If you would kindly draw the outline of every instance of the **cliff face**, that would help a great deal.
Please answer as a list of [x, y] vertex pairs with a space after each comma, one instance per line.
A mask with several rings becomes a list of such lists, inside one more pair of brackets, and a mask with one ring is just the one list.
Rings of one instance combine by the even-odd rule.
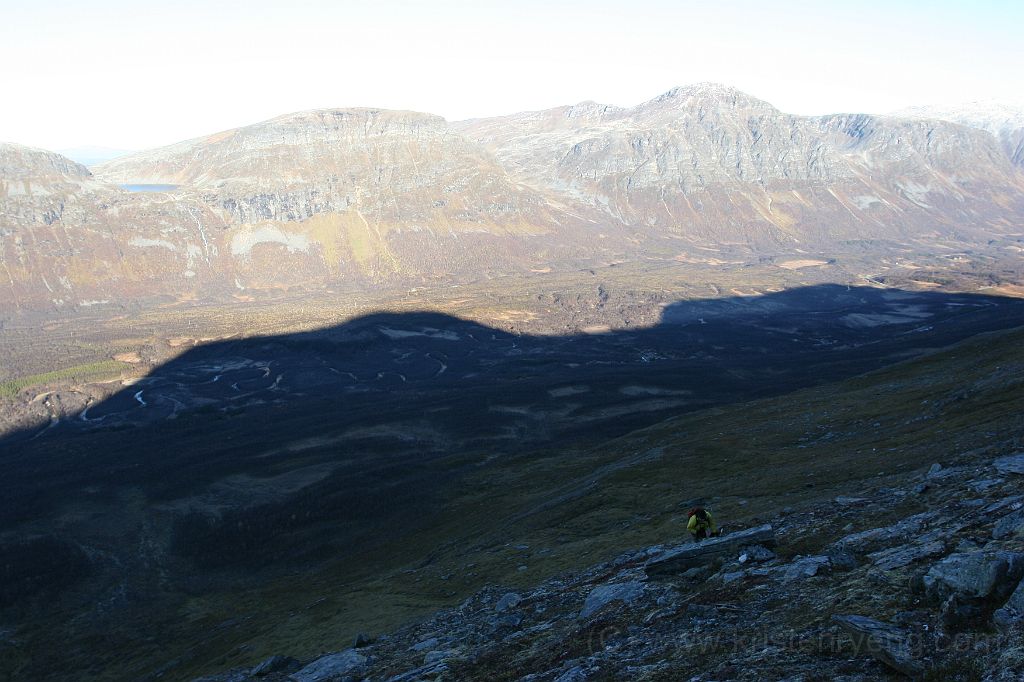
[[1019, 212], [1021, 177], [993, 138], [984, 132], [936, 120], [906, 120], [858, 115], [839, 115], [815, 118], [791, 116], [735, 90], [709, 84], [674, 89], [644, 104], [626, 110], [587, 104], [577, 107], [457, 124], [459, 129], [489, 147], [515, 175], [532, 185], [597, 208], [617, 220], [639, 228], [677, 234], [705, 241], [790, 244], [866, 238], [911, 238], [927, 233], [990, 225], [1007, 203]]
[[1024, 167], [1024, 107], [991, 101], [987, 102], [972, 102], [960, 105], [942, 106], [925, 106], [911, 107], [892, 114], [901, 118], [943, 120], [986, 131], [995, 137], [1000, 144], [1004, 152], [1017, 167]]
[[300, 269], [305, 283], [344, 282], [370, 285], [401, 281], [420, 281], [453, 275], [478, 276], [522, 270], [543, 261], [545, 252], [560, 260], [570, 260], [583, 242], [584, 221], [558, 211], [538, 192], [510, 179], [496, 159], [479, 145], [450, 130], [442, 118], [425, 114], [361, 109], [304, 112], [103, 164], [96, 172], [107, 181], [180, 184], [180, 192], [212, 210], [225, 225], [224, 248], [233, 258], [232, 269], [244, 288], [270, 288], [298, 282], [286, 272]]
[[432, 115], [363, 109], [303, 112], [101, 165], [96, 172], [107, 181], [122, 183], [142, 181], [186, 185], [221, 210], [231, 222], [241, 224], [263, 221], [300, 222], [323, 213], [360, 213], [382, 227], [435, 227], [442, 223], [456, 231], [510, 228], [533, 221], [532, 213], [544, 200], [509, 182], [496, 160], [479, 146], [449, 130], [443, 119]]
[[[839, 256], [851, 241], [881, 257], [896, 244], [907, 252], [933, 252], [935, 240], [950, 240], [958, 249], [1019, 231], [1024, 215], [1024, 175], [991, 132], [944, 121], [851, 115], [799, 118], [729, 87], [703, 84], [674, 89], [631, 109], [586, 103], [537, 112], [450, 124], [431, 114], [349, 108], [303, 112], [116, 159], [88, 170], [54, 154], [6, 145], [0, 170], [4, 308], [70, 307], [93, 301], [123, 302], [154, 297], [173, 300], [257, 295], [297, 287], [309, 290], [330, 286], [387, 287], [586, 266], [634, 258], [671, 258], [692, 247], [729, 252], [741, 260], [808, 249]], [[171, 192], [129, 195], [117, 184], [174, 184]]]

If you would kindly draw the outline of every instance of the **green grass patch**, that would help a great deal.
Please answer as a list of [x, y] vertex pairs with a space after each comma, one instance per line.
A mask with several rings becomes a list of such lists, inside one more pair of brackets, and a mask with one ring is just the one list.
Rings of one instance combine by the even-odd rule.
[[27, 388], [59, 382], [64, 383], [76, 383], [114, 379], [120, 376], [127, 364], [114, 360], [104, 360], [16, 378], [0, 383], [0, 397], [9, 398], [15, 398], [23, 390]]

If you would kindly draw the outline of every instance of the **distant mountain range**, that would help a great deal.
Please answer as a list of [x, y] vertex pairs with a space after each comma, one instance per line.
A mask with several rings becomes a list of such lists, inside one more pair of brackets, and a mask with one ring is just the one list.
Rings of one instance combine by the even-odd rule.
[[[307, 111], [107, 161], [90, 170], [54, 153], [7, 144], [0, 151], [0, 310], [66, 309], [141, 300], [203, 300], [332, 287], [385, 287], [478, 279], [514, 273], [609, 264], [625, 259], [739, 260], [803, 252], [930, 251], [942, 239], [961, 247], [1024, 231], [1024, 179], [1015, 111], [950, 122], [915, 110], [897, 117], [851, 114], [811, 117], [790, 115], [737, 90], [712, 83], [677, 88], [630, 109], [587, 103], [454, 124], [429, 114], [365, 109]], [[171, 185], [170, 191], [130, 193], [120, 185]]]

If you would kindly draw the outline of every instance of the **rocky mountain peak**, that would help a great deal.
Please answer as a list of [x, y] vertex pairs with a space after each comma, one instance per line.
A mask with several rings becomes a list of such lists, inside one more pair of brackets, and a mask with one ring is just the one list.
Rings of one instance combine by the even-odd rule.
[[675, 87], [653, 99], [638, 106], [637, 109], [690, 109], [712, 107], [724, 109], [755, 109], [773, 112], [777, 110], [771, 105], [735, 88], [718, 83], [708, 82], [701, 82], [684, 86]]
[[0, 143], [0, 178], [7, 180], [32, 180], [49, 179], [53, 180], [84, 179], [91, 178], [91, 173], [87, 168], [59, 154], [45, 150], [11, 143]]

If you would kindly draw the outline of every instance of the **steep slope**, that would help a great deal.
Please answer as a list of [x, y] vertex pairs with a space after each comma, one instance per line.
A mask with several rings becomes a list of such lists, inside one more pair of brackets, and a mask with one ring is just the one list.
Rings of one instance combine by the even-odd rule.
[[[486, 586], [429, 617], [350, 649], [358, 625], [336, 635], [313, 626], [308, 639], [339, 653], [330, 658], [306, 643], [235, 658], [255, 664], [273, 653], [299, 655], [305, 662], [375, 679], [606, 680], [815, 679], [856, 674], [861, 679], [889, 679], [885, 651], [877, 642], [849, 641], [833, 616], [850, 614], [884, 620], [901, 637], [915, 638], [904, 664], [929, 670], [929, 679], [1011, 681], [1024, 671], [1013, 612], [997, 613], [1024, 574], [1024, 524], [1018, 475], [993, 467], [993, 460], [1015, 453], [1019, 443], [1024, 376], [1020, 329], [977, 338], [937, 353], [855, 379], [772, 399], [687, 415], [623, 437], [567, 463], [550, 460], [536, 469], [481, 476], [478, 504], [493, 519], [495, 511], [534, 506], [490, 542], [450, 543], [399, 578], [406, 598], [487, 580]], [[771, 522], [776, 539], [774, 551], [740, 542], [711, 560], [656, 573], [648, 563], [685, 546], [685, 510], [697, 502], [712, 507], [727, 528], [726, 539], [748, 527]], [[247, 666], [209, 678], [209, 682], [254, 680]], [[279, 668], [311, 675], [316, 669], [282, 657]], [[990, 591], [972, 595], [975, 584]]]
[[[989, 335], [872, 374], [779, 397], [692, 413], [583, 451], [516, 458], [482, 469], [463, 484], [441, 523], [352, 564], [340, 560], [332, 570], [286, 577], [269, 590], [193, 595], [187, 612], [195, 632], [183, 633], [185, 617], [169, 618], [159, 641], [120, 639], [133, 653], [111, 649], [104, 674], [139, 678], [167, 660], [161, 674], [179, 680], [233, 666], [246, 667], [222, 680], [249, 680], [247, 669], [273, 654], [289, 654], [307, 661], [348, 648], [358, 632], [387, 635], [359, 652], [360, 678], [385, 679], [430, 665], [405, 679], [420, 679], [445, 667], [453, 679], [628, 679], [679, 680], [705, 672], [709, 679], [786, 679], [799, 673], [864, 674], [883, 680], [884, 668], [870, 662], [868, 651], [841, 644], [831, 615], [851, 613], [932, 628], [948, 611], [906, 587], [947, 553], [1021, 551], [1020, 539], [991, 544], [994, 527], [1020, 503], [1018, 480], [989, 467], [992, 459], [1016, 452], [1022, 423], [1022, 334], [1020, 329]], [[644, 562], [684, 537], [684, 511], [695, 503], [709, 505], [730, 533], [768, 521], [777, 527], [776, 555], [740, 562], [738, 552], [703, 570], [656, 579], [645, 577]], [[30, 657], [28, 646], [5, 664], [43, 680], [52, 659]], [[1009, 648], [991, 646], [972, 661], [998, 672], [997, 658]], [[963, 664], [948, 647], [936, 663], [950, 666], [946, 680]], [[126, 637], [100, 619], [106, 642]], [[49, 645], [53, 631], [39, 623], [40, 646]], [[558, 678], [578, 666], [592, 677]], [[947, 470], [921, 477], [937, 461]], [[1010, 658], [1001, 667], [1020, 666]]]
[[[655, 423], [654, 415], [698, 408], [731, 383], [747, 396], [786, 392], [795, 370], [817, 381], [879, 365], [858, 363], [856, 347], [881, 361], [894, 361], [978, 329], [980, 321], [1019, 318], [1019, 303], [1003, 309], [971, 296], [911, 298], [898, 291], [830, 289], [835, 300], [787, 310], [798, 291], [744, 301], [706, 301], [684, 306], [656, 336], [635, 331], [571, 338], [518, 336], [435, 315], [376, 315], [326, 334], [226, 341], [194, 351], [73, 420], [91, 431], [65, 440], [59, 427], [32, 441], [2, 443], [9, 494], [3, 497], [5, 525], [0, 550], [7, 597], [26, 599], [0, 612], [0, 631], [11, 628], [20, 646], [3, 664], [31, 679], [60, 678], [72, 660], [90, 659], [93, 678], [140, 679], [167, 662], [171, 679], [237, 664], [281, 651], [304, 657], [343, 646], [359, 631], [382, 632], [496, 583], [528, 588], [563, 570], [579, 570], [634, 547], [679, 540], [681, 507], [703, 498], [730, 527], [868, 487], [900, 486], [907, 471], [983, 447], [1008, 448], [1021, 429], [1021, 333], [996, 334], [868, 376], [776, 398], [701, 410], [624, 436], [628, 424]], [[41, 579], [36, 569], [48, 549], [68, 561]], [[132, 427], [118, 417], [155, 414], [153, 425]], [[103, 638], [104, 658], [95, 663], [90, 638]], [[928, 298], [950, 317], [929, 317]], [[58, 657], [50, 653], [54, 636], [67, 643]], [[12, 540], [43, 538], [26, 548]]]
[[[3, 236], [0, 310], [74, 307], [96, 302], [249, 300], [282, 292], [403, 290], [422, 284], [469, 281], [540, 270], [589, 268], [625, 260], [676, 261], [737, 265], [782, 255], [856, 256], [859, 263], [984, 248], [992, 241], [1024, 233], [1024, 176], [988, 132], [944, 121], [849, 115], [810, 118], [784, 114], [765, 102], [721, 85], [701, 84], [674, 89], [630, 109], [592, 103], [453, 124], [428, 114], [370, 109], [336, 109], [302, 112], [96, 165], [93, 178], [65, 160], [40, 161], [6, 147], [0, 213]], [[132, 195], [116, 185], [167, 184], [174, 190]], [[28, 193], [22, 178], [36, 175]]]
[[706, 244], [729, 243], [772, 245], [827, 244], [856, 239], [913, 239], [1002, 226], [1006, 215], [1019, 226], [1021, 178], [987, 134], [947, 123], [910, 121], [864, 116], [795, 117], [731, 88], [711, 83], [675, 89], [629, 110], [591, 104], [457, 124], [458, 128], [488, 146], [516, 175], [533, 185], [600, 209], [617, 220], [647, 232], [674, 234]]
[[363, 276], [372, 280], [403, 275], [432, 278], [460, 272], [479, 276], [492, 271], [507, 271], [541, 260], [541, 248], [564, 258], [571, 256], [570, 243], [578, 246], [585, 236], [572, 230], [582, 223], [551, 208], [543, 195], [511, 181], [493, 157], [478, 145], [450, 130], [442, 118], [427, 114], [367, 109], [346, 109], [303, 112], [112, 161], [96, 168], [97, 176], [113, 183], [169, 183], [204, 201], [231, 226], [228, 242], [241, 271], [265, 287], [280, 282], [274, 265], [311, 269], [324, 278]]
[[1020, 167], [1024, 166], [1024, 107], [993, 101], [977, 101], [959, 105], [937, 106], [916, 106], [893, 112], [891, 116], [913, 119], [928, 119], [948, 121], [989, 132], [998, 140], [1004, 151], [1014, 164]]
[[124, 302], [148, 296], [169, 299], [192, 295], [206, 287], [216, 287], [220, 282], [218, 250], [212, 234], [223, 223], [201, 204], [164, 194], [150, 195], [130, 194], [95, 179], [87, 169], [55, 153], [9, 144], [0, 145], [0, 310], [65, 308]]

